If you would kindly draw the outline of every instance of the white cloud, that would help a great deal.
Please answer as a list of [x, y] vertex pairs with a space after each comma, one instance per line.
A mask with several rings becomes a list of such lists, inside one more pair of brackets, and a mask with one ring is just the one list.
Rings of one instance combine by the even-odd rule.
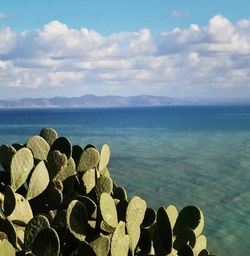
[[0, 20], [5, 19], [9, 16], [8, 15], [4, 13], [0, 12]]
[[170, 15], [170, 17], [177, 18], [184, 18], [188, 16], [189, 14], [190, 13], [181, 11], [177, 10], [174, 10]]
[[155, 38], [147, 28], [134, 32], [121, 32], [107, 36], [103, 36], [97, 32], [86, 28], [73, 29], [58, 21], [53, 21], [45, 25], [41, 29], [16, 33], [8, 27], [0, 27], [0, 87], [34, 88], [41, 92], [43, 88], [51, 88], [54, 93], [58, 87], [58, 95], [67, 95], [74, 92], [94, 93], [99, 95], [108, 93], [129, 95], [147, 93], [174, 96], [221, 96], [225, 94], [234, 96], [236, 91], [239, 96], [246, 96], [246, 90], [250, 94], [250, 20], [245, 19], [234, 23], [221, 15], [216, 15], [209, 20], [207, 26], [201, 26], [197, 24], [192, 24], [186, 29], [177, 28], [172, 31], [164, 32]]

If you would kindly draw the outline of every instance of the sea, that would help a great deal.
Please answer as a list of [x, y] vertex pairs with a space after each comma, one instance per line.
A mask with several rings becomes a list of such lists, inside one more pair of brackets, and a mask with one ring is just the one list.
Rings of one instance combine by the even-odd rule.
[[196, 205], [203, 211], [205, 218], [205, 227], [203, 232], [208, 240], [208, 249], [215, 255], [229, 255], [248, 256], [250, 251], [250, 106], [171, 106], [167, 107], [125, 108], [87, 109], [0, 109], [0, 144], [25, 143], [28, 138], [39, 133], [43, 127], [52, 127], [56, 129], [59, 135], [68, 137], [72, 143], [84, 146], [91, 144], [100, 149], [102, 144], [109, 143], [111, 150], [111, 158], [109, 164], [110, 173], [115, 183], [126, 188], [129, 198], [138, 195], [147, 201], [147, 205], [156, 209], [162, 206], [175, 205], [179, 211], [187, 205]]

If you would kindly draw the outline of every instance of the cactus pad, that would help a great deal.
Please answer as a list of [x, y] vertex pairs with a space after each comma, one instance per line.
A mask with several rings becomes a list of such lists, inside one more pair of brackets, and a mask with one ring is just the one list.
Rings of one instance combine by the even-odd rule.
[[18, 150], [13, 156], [11, 163], [11, 186], [15, 192], [26, 180], [29, 174], [33, 167], [34, 163], [34, 161], [32, 153], [30, 149], [26, 148], [21, 148], [23, 149]]
[[40, 132], [40, 136], [44, 138], [47, 142], [49, 145], [50, 146], [52, 145], [54, 141], [58, 138], [58, 135], [55, 129], [51, 128], [43, 128]]
[[100, 171], [102, 171], [108, 164], [110, 157], [110, 149], [108, 145], [106, 144], [105, 143], [102, 147], [100, 155], [99, 170]]
[[33, 171], [30, 178], [29, 182], [28, 191], [26, 197], [27, 200], [29, 200], [37, 196], [43, 192], [45, 190], [49, 183], [49, 176], [48, 171], [44, 162], [45, 161], [40, 161]]
[[50, 224], [48, 220], [45, 216], [41, 215], [36, 215], [35, 217], [30, 220], [26, 226], [24, 236], [24, 246], [25, 250], [29, 251], [34, 240], [41, 230], [45, 229], [50, 227]]
[[200, 234], [203, 228], [204, 224], [204, 220], [203, 215], [201, 211], [198, 207], [194, 206], [188, 206], [184, 208], [183, 208], [179, 214], [177, 219], [173, 230], [175, 235], [178, 235], [182, 230], [186, 228], [190, 228], [193, 229], [196, 235], [196, 236]]
[[85, 172], [85, 171], [93, 168], [96, 167], [99, 161], [99, 153], [94, 147], [90, 147], [86, 149], [85, 149], [82, 154], [80, 158], [77, 170], [81, 172]]
[[29, 148], [32, 152], [34, 156], [35, 159], [40, 160], [46, 160], [47, 158], [48, 153], [50, 148], [49, 145], [41, 136], [36, 135], [27, 140], [27, 148]]
[[157, 214], [156, 230], [153, 239], [153, 243], [156, 255], [163, 256], [164, 254], [164, 256], [171, 253], [172, 247], [172, 231], [171, 224], [166, 211], [163, 207], [162, 207], [158, 209]]
[[56, 139], [51, 146], [50, 151], [57, 150], [61, 152], [61, 153], [66, 155], [68, 159], [71, 157], [72, 153], [72, 146], [69, 140], [65, 137], [60, 137]]
[[0, 163], [5, 170], [9, 170], [10, 168], [10, 166], [11, 160], [13, 156], [16, 152], [15, 148], [11, 147], [13, 146], [8, 145], [4, 145], [6, 144], [0, 146]]
[[4, 203], [3, 208], [5, 216], [7, 216], [11, 215], [11, 214], [14, 210], [16, 206], [16, 199], [15, 194], [12, 188], [8, 185], [9, 186], [6, 186], [5, 190]]
[[38, 233], [33, 242], [31, 247], [31, 251], [34, 255], [39, 256], [58, 256], [60, 252], [60, 241], [58, 235], [54, 229], [50, 228], [47, 228], [43, 229]]
[[77, 200], [72, 200], [69, 205], [67, 211], [67, 224], [71, 233], [79, 240], [82, 241], [84, 241], [86, 236], [87, 231], [88, 213], [86, 208], [84, 205], [84, 204]]
[[117, 228], [115, 227], [118, 225], [118, 221], [116, 207], [113, 198], [107, 193], [102, 193], [100, 199], [100, 208], [103, 219], [107, 224], [113, 228]]
[[22, 195], [15, 193], [16, 202], [16, 206], [13, 212], [8, 217], [9, 220], [15, 223], [20, 224], [27, 224], [33, 217], [32, 209], [31, 208], [28, 200], [25, 199]]
[[110, 238], [107, 236], [100, 235], [99, 237], [94, 240], [95, 241], [90, 242], [90, 245], [94, 251], [96, 255], [97, 256], [107, 256], [109, 252], [110, 248]]
[[96, 184], [96, 185], [95, 189], [97, 198], [98, 200], [103, 192], [104, 194], [104, 192], [110, 194], [112, 192], [113, 188], [113, 182], [111, 178], [107, 176], [101, 176], [97, 179]]
[[67, 166], [67, 159], [66, 155], [61, 153], [61, 152], [57, 150], [53, 150], [49, 152], [48, 159], [48, 168], [50, 179], [52, 179], [57, 176], [60, 172], [61, 171]]
[[4, 239], [2, 240], [0, 240], [0, 255], [3, 256], [14, 256], [16, 255], [15, 250], [14, 248], [8, 240]]
[[129, 247], [129, 236], [125, 234], [125, 223], [121, 221], [120, 221], [114, 232], [111, 242], [111, 256], [126, 256], [128, 255]]

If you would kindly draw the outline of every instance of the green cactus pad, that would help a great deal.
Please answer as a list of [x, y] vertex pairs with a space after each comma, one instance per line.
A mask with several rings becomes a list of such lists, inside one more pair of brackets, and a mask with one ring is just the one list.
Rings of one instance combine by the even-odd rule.
[[110, 157], [110, 149], [108, 145], [106, 144], [105, 143], [102, 147], [100, 155], [99, 170], [100, 171], [104, 169], [108, 164]]
[[51, 146], [50, 151], [57, 150], [61, 152], [61, 153], [66, 155], [68, 159], [71, 157], [72, 153], [72, 146], [69, 140], [65, 137], [60, 137], [56, 139]]
[[8, 240], [4, 239], [2, 240], [0, 240], [0, 255], [3, 256], [15, 256], [16, 254], [15, 250], [11, 243]]
[[86, 208], [83, 203], [82, 203], [78, 200], [72, 200], [69, 205], [67, 211], [67, 224], [70, 231], [78, 240], [83, 241], [85, 240], [86, 235], [87, 231], [88, 217], [88, 213]]
[[113, 198], [107, 193], [102, 193], [100, 199], [100, 210], [104, 221], [110, 226], [114, 228], [118, 225], [118, 220], [116, 208]]
[[148, 229], [141, 228], [140, 237], [138, 244], [138, 245], [140, 249], [143, 254], [144, 255], [148, 255], [150, 253], [152, 245], [151, 246], [152, 242]]
[[81, 146], [77, 145], [73, 145], [72, 150], [72, 157], [74, 160], [76, 164], [76, 166], [78, 166], [80, 158], [83, 152], [83, 148]]
[[140, 226], [144, 218], [145, 213], [147, 206], [145, 201], [139, 197], [138, 196], [134, 196], [129, 203], [127, 208], [126, 215], [126, 219], [127, 227], [131, 225], [136, 225]]
[[112, 192], [113, 188], [113, 182], [111, 178], [106, 176], [101, 176], [97, 179], [95, 188], [97, 199], [99, 199], [102, 193], [105, 193], [103, 192], [110, 194]]
[[98, 150], [92, 147], [88, 147], [90, 148], [85, 149], [82, 154], [78, 165], [77, 170], [81, 172], [85, 172], [85, 171], [93, 168], [96, 167], [99, 161], [99, 154]]
[[62, 182], [68, 178], [69, 177], [73, 176], [77, 174], [76, 169], [76, 167], [74, 159], [71, 156], [67, 161], [67, 165], [57, 174], [56, 178], [62, 181]]
[[34, 156], [35, 159], [40, 160], [46, 160], [50, 148], [49, 144], [40, 136], [36, 135], [27, 140], [27, 148], [29, 148], [32, 152]]
[[11, 215], [8, 216], [8, 219], [13, 222], [19, 224], [24, 225], [22, 224], [27, 224], [33, 217], [32, 209], [31, 208], [28, 200], [25, 199], [22, 195], [15, 193], [16, 202], [16, 206], [14, 210]]
[[88, 216], [94, 217], [92, 216], [97, 214], [95, 213], [97, 208], [97, 206], [95, 202], [93, 200], [86, 196], [79, 195], [74, 198], [75, 199], [81, 201], [85, 206], [88, 212]]
[[78, 249], [76, 254], [72, 254], [75, 256], [75, 255], [78, 256], [97, 256], [95, 252], [88, 242], [84, 241], [81, 241], [78, 246]]
[[61, 153], [61, 152], [57, 150], [53, 150], [49, 152], [48, 159], [48, 165], [47, 163], [50, 179], [51, 179], [55, 178], [67, 165], [67, 159], [66, 155]]
[[126, 256], [128, 255], [129, 247], [129, 236], [125, 234], [125, 223], [121, 221], [120, 221], [114, 232], [111, 242], [111, 256]]
[[34, 255], [39, 256], [58, 256], [60, 252], [60, 241], [57, 233], [54, 229], [50, 228], [47, 228], [43, 229], [38, 233], [33, 242], [31, 247], [31, 251]]
[[174, 234], [174, 235], [178, 235], [182, 230], [186, 228], [190, 228], [193, 229], [196, 235], [197, 236], [201, 234], [204, 224], [204, 219], [203, 215], [201, 211], [198, 207], [194, 206], [188, 206], [184, 208], [183, 208], [179, 214], [177, 219], [173, 230]]
[[197, 255], [200, 256], [213, 256], [205, 249], [204, 249]]
[[15, 153], [11, 161], [11, 186], [15, 192], [26, 180], [29, 174], [33, 167], [34, 163], [34, 159], [31, 150], [27, 148], [22, 148]]
[[153, 239], [153, 243], [156, 255], [163, 256], [164, 254], [164, 256], [171, 253], [172, 247], [172, 230], [170, 221], [166, 211], [163, 207], [162, 207], [158, 209], [157, 214], [156, 230], [155, 230]]
[[194, 245], [193, 250], [195, 254], [195, 255], [199, 255], [199, 254], [202, 250], [206, 249], [207, 245], [207, 240], [205, 236], [203, 235], [199, 235], [201, 236], [197, 237], [195, 247]]
[[57, 131], [55, 129], [51, 128], [43, 128], [40, 132], [40, 136], [44, 138], [46, 140], [49, 145], [50, 147], [58, 137]]
[[138, 196], [134, 196], [129, 203], [126, 212], [126, 223], [127, 231], [129, 235], [130, 239], [130, 249], [132, 253], [132, 255], [134, 255], [134, 251], [140, 237], [140, 226], [144, 218], [145, 212], [147, 207], [145, 201], [139, 197]]
[[196, 242], [196, 238], [195, 234], [193, 230], [189, 228], [185, 228], [187, 229], [183, 229], [177, 236], [173, 244], [174, 249], [178, 250], [177, 251], [183, 246], [187, 244], [188, 244], [193, 248], [195, 246]]
[[16, 152], [15, 148], [11, 147], [13, 146], [8, 145], [4, 145], [6, 144], [0, 146], [0, 163], [5, 170], [10, 170], [10, 166], [11, 160], [13, 156]]
[[166, 209], [166, 211], [168, 215], [171, 225], [172, 229], [174, 228], [178, 215], [178, 211], [176, 207], [173, 205], [169, 205]]
[[95, 187], [96, 183], [96, 173], [95, 169], [90, 169], [86, 171], [83, 174], [82, 179], [84, 187], [86, 194], [87, 194]]
[[147, 208], [145, 212], [145, 215], [143, 221], [141, 225], [145, 228], [147, 228], [154, 224], [156, 220], [156, 211], [152, 208]]
[[8, 185], [9, 186], [6, 186], [5, 190], [4, 201], [3, 208], [5, 216], [7, 216], [11, 215], [14, 210], [16, 206], [16, 199], [15, 194], [12, 188]]
[[104, 232], [101, 232], [105, 234], [110, 234], [114, 232], [115, 228], [110, 226], [111, 225], [109, 225], [103, 220], [102, 220], [100, 225], [100, 229]]
[[45, 161], [40, 161], [35, 168], [32, 173], [29, 182], [28, 190], [27, 192], [26, 199], [29, 200], [37, 196], [43, 192], [46, 188], [48, 185], [50, 180], [49, 176], [48, 171], [44, 162]]
[[26, 226], [24, 236], [24, 248], [26, 251], [30, 250], [32, 244], [34, 240], [41, 230], [45, 229], [50, 227], [50, 224], [48, 220], [45, 216], [41, 215], [36, 215], [35, 217], [30, 220]]
[[107, 256], [110, 250], [110, 237], [101, 235], [94, 240], [95, 241], [90, 242], [90, 245], [94, 251], [96, 255], [97, 256]]
[[179, 249], [177, 255], [180, 256], [194, 256], [194, 253], [190, 245], [185, 245]]
[[17, 151], [23, 147], [25, 145], [18, 143], [14, 143], [13, 142], [12, 147]]
[[1, 219], [0, 217], [0, 231], [4, 232], [7, 236], [8, 238], [8, 240], [15, 248], [17, 244], [17, 237], [15, 228], [12, 222], [7, 219]]
[[128, 201], [124, 200], [119, 201], [116, 205], [116, 207], [118, 216], [118, 220], [120, 221], [124, 221], [125, 223], [126, 219], [126, 214], [128, 203]]
[[60, 189], [56, 187], [58, 185], [50, 183], [47, 190], [46, 189], [47, 195], [47, 201], [46, 203], [48, 208], [46, 209], [50, 210], [54, 210], [60, 207], [61, 202], [62, 204], [63, 199], [63, 195]]
[[118, 187], [114, 189], [114, 198], [116, 198], [120, 200], [128, 200], [127, 193], [125, 189], [126, 188], [120, 187]]

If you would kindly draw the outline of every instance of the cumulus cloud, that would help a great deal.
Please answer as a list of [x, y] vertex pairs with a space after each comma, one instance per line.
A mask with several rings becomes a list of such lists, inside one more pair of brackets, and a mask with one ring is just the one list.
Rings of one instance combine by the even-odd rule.
[[157, 37], [153, 37], [149, 29], [144, 29], [134, 32], [122, 32], [104, 36], [97, 32], [86, 28], [76, 29], [71, 28], [59, 21], [53, 21], [36, 30], [17, 33], [13, 32], [9, 27], [0, 27], [0, 88], [31, 88], [40, 92], [45, 88], [50, 88], [54, 93], [57, 89], [57, 95], [65, 95], [81, 93], [94, 93], [99, 95], [110, 94], [123, 94], [128, 95], [148, 93], [175, 96], [199, 96], [210, 97], [235, 96], [237, 91], [238, 96], [246, 96], [246, 91], [250, 92], [250, 20], [245, 19], [234, 23], [221, 15], [216, 15], [209, 20], [207, 26], [201, 26], [197, 24], [192, 24], [186, 29], [175, 28], [171, 31], [163, 32]]

